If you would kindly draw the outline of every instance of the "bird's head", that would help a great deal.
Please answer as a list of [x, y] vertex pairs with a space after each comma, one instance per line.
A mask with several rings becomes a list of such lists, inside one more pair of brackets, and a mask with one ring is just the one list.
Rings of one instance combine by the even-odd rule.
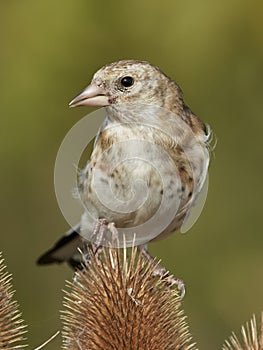
[[145, 61], [127, 60], [123, 61], [115, 62], [107, 65], [98, 70], [93, 77], [91, 84], [88, 86], [70, 102], [70, 107], [83, 106], [107, 106], [133, 103], [140, 104], [154, 104], [164, 108], [168, 104], [182, 104], [182, 93], [177, 84], [163, 73], [156, 67]]

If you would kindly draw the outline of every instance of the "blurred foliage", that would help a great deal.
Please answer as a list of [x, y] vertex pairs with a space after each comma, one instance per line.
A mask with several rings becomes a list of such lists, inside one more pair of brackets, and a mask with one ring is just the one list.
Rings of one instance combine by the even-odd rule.
[[[32, 346], [46, 339], [60, 327], [59, 310], [62, 305], [62, 291], [65, 278], [70, 279], [72, 274], [66, 266], [36, 267], [36, 257], [52, 244], [68, 227], [57, 205], [53, 184], [53, 171], [57, 150], [66, 133], [89, 109], [69, 110], [67, 104], [90, 80], [94, 72], [104, 64], [124, 58], [145, 59], [158, 66], [177, 81], [184, 91], [185, 100], [200, 117], [211, 125], [218, 138], [218, 144], [210, 169], [210, 183], [208, 199], [203, 213], [191, 231], [185, 235], [176, 234], [168, 239], [151, 245], [151, 252], [161, 258], [169, 270], [184, 279], [188, 291], [184, 303], [194, 338], [202, 349], [215, 349], [254, 312], [258, 313], [262, 308], [263, 283], [262, 224], [262, 174], [263, 118], [262, 114], [263, 70], [263, 32], [262, 17], [263, 5], [262, 1], [224, 0], [220, 2], [185, 0], [159, 2], [155, 0], [124, 2], [96, 2], [91, 0], [37, 1], [28, 0], [20, 1], [9, 0], [0, 3], [0, 66], [1, 126], [0, 130], [1, 184], [1, 249], [14, 276], [14, 282], [24, 318], [29, 326], [29, 338]], [[59, 340], [48, 347], [57, 348]]]

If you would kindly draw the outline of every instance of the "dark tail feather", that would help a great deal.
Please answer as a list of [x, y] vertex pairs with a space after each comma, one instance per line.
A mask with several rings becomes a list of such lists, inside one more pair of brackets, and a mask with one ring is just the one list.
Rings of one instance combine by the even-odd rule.
[[83, 244], [80, 235], [79, 236], [80, 230], [80, 226], [78, 223], [74, 228], [69, 230], [52, 248], [42, 255], [41, 255], [37, 261], [37, 265], [43, 265], [55, 263], [61, 263], [65, 261], [68, 262], [71, 267], [75, 269], [81, 265], [81, 256], [77, 248], [82, 248]]

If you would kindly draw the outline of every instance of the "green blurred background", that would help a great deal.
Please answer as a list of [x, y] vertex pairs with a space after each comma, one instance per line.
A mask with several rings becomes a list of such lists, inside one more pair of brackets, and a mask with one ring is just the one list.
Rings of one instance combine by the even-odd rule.
[[[211, 164], [209, 194], [204, 211], [195, 226], [185, 235], [176, 234], [168, 239], [151, 245], [151, 252], [161, 258], [169, 270], [186, 281], [187, 293], [183, 305], [188, 316], [191, 331], [200, 349], [219, 349], [232, 330], [238, 331], [241, 325], [254, 313], [259, 314], [263, 308], [262, 197], [263, 95], [263, 1], [224, 0], [220, 2], [187, 0], [112, 2], [86, 0], [42, 1], [25, 0], [21, 1], [2, 1], [0, 7], [0, 35], [1, 39], [0, 70], [1, 125], [0, 129], [1, 195], [1, 246], [9, 271], [13, 273], [16, 296], [23, 311], [23, 317], [29, 325], [29, 340], [31, 348], [40, 344], [61, 327], [59, 318], [65, 281], [73, 276], [67, 266], [36, 267], [35, 259], [69, 228], [57, 205], [53, 184], [54, 163], [59, 146], [66, 133], [89, 109], [69, 110], [68, 103], [90, 80], [94, 72], [104, 64], [124, 58], [131, 58], [147, 60], [158, 66], [177, 81], [184, 91], [185, 100], [202, 119], [210, 124], [219, 141]], [[57, 349], [61, 341], [57, 338], [46, 349]]]

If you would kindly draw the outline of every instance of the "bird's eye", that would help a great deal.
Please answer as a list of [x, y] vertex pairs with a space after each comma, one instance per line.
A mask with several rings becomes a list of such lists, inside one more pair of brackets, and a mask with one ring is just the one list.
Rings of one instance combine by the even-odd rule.
[[121, 81], [122, 86], [127, 87], [129, 87], [133, 85], [134, 83], [134, 79], [130, 76], [126, 76], [122, 78]]

